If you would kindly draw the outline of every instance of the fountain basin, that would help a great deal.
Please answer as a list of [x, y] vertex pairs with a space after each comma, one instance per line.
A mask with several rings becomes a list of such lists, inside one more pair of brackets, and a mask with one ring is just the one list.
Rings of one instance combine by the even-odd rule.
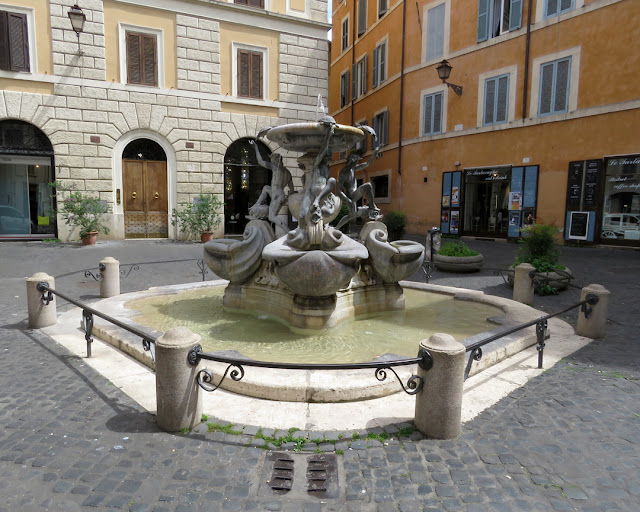
[[[304, 153], [311, 153], [319, 151], [327, 132], [326, 124], [315, 122], [309, 122], [307, 123], [294, 123], [282, 125], [272, 128], [268, 131], [266, 136], [269, 140], [290, 151], [294, 151]], [[352, 126], [337, 124], [329, 143], [329, 152], [334, 152], [345, 151], [363, 140], [365, 136], [364, 132], [360, 129]]]
[[[382, 397], [400, 391], [400, 385], [390, 373], [386, 381], [379, 382], [371, 371], [342, 371], [331, 374], [325, 371], [317, 372], [304, 372], [280, 370], [266, 370], [246, 367], [246, 376], [238, 383], [227, 378], [222, 385], [223, 389], [249, 396], [273, 400], [315, 402], [340, 402]], [[459, 341], [467, 346], [494, 333], [504, 330], [513, 325], [538, 318], [541, 314], [531, 307], [506, 299], [485, 295], [481, 292], [417, 283], [402, 282], [404, 287], [450, 298], [456, 303], [473, 302], [497, 308], [498, 316], [490, 319], [494, 326], [483, 332]], [[127, 294], [102, 300], [94, 306], [125, 323], [154, 335], [162, 333], [140, 325], [136, 320], [137, 312], [126, 305], [134, 299], [162, 296], [176, 297], [179, 292], [208, 287], [226, 285], [225, 281], [156, 288], [143, 292]], [[471, 374], [475, 374], [537, 342], [533, 327], [496, 341], [483, 348], [484, 355], [482, 360], [473, 364]], [[148, 352], [142, 351], [140, 339], [127, 332], [96, 317], [93, 335], [118, 347], [153, 368]], [[404, 382], [414, 369], [399, 367], [399, 373]], [[223, 370], [207, 362], [206, 366], [215, 370], [215, 375], [219, 376]], [[405, 355], [412, 357], [417, 353], [418, 340], [414, 352]], [[266, 358], [254, 357], [260, 361]]]

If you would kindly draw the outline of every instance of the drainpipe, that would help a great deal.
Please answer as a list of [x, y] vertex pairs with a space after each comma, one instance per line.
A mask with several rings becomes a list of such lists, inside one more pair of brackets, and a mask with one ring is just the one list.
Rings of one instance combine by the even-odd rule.
[[358, 0], [353, 0], [353, 12], [352, 35], [351, 65], [350, 74], [351, 79], [349, 85], [348, 83], [350, 98], [351, 96], [351, 106], [350, 110], [351, 112], [350, 125], [353, 126], [354, 124], [354, 104], [353, 85], [352, 85], [355, 80], [354, 66], [355, 62], [355, 54], [356, 36], [358, 28], [358, 23], [356, 18], [357, 14], [357, 6]]
[[398, 174], [402, 175], [402, 148], [403, 126], [403, 107], [404, 85], [404, 73], [405, 51], [406, 14], [406, 4], [407, 0], [403, 0], [402, 36], [401, 41], [402, 46], [401, 51], [401, 65], [400, 88], [400, 95], [399, 102], [400, 106], [399, 121], [398, 158]]
[[528, 5], [528, 17], [527, 21], [526, 44], [525, 54], [524, 71], [523, 100], [522, 118], [523, 123], [527, 117], [528, 86], [529, 64], [530, 50], [531, 28], [532, 6], [532, 0], [529, 0]]

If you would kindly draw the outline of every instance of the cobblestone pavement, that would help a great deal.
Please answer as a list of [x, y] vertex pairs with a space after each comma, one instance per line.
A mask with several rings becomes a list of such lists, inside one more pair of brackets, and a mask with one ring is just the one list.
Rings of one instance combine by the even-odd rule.
[[[41, 270], [56, 276], [56, 287], [89, 302], [98, 298], [98, 284], [77, 270], [97, 268], [98, 260], [110, 255], [124, 263], [200, 258], [201, 245], [174, 242], [130, 241], [101, 243], [90, 249], [70, 244], [0, 243], [0, 497], [0, 512], [106, 510], [173, 512], [230, 510], [339, 511], [578, 511], [640, 510], [640, 357], [639, 329], [640, 253], [632, 250], [564, 248], [562, 260], [573, 270], [578, 286], [599, 282], [613, 292], [607, 336], [574, 354], [464, 425], [462, 436], [452, 441], [434, 441], [415, 436], [361, 441], [337, 456], [340, 481], [339, 497], [322, 499], [302, 493], [280, 496], [264, 491], [260, 484], [266, 450], [233, 444], [223, 432], [208, 434], [202, 428], [187, 434], [168, 434], [158, 430], [153, 417], [84, 363], [39, 332], [26, 329], [25, 277]], [[123, 292], [164, 284], [201, 280], [195, 261], [142, 266], [123, 282]], [[435, 272], [430, 282], [480, 289], [492, 294], [509, 296], [512, 291], [487, 269], [477, 274], [465, 276]], [[472, 240], [468, 244], [484, 253], [487, 267], [504, 268], [512, 262], [515, 245]], [[557, 296], [536, 297], [536, 307], [551, 312], [578, 300], [580, 290], [572, 289]], [[575, 312], [565, 318], [575, 324]]]

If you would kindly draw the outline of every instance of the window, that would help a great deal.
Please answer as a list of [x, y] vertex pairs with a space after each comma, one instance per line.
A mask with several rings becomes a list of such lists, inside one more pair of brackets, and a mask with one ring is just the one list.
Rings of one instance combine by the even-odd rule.
[[[365, 137], [362, 141], [357, 143], [354, 147], [355, 151], [360, 152], [358, 153], [364, 154], [368, 149], [368, 140], [369, 136], [367, 132], [365, 130]], [[368, 126], [368, 123], [366, 119], [365, 119], [356, 123], [357, 125], [364, 126]]]
[[477, 41], [479, 42], [496, 37], [500, 35], [517, 29], [521, 27], [522, 9], [522, 0], [478, 0], [478, 12]]
[[352, 95], [354, 100], [363, 95], [367, 92], [367, 55], [365, 54], [359, 61], [354, 64], [353, 79], [353, 88]]
[[240, 5], [246, 5], [252, 7], [260, 8], [263, 9], [264, 7], [264, 1], [262, 0], [234, 0], [234, 3]]
[[340, 106], [341, 108], [348, 104], [350, 100], [349, 96], [350, 82], [350, 74], [349, 70], [347, 70], [341, 74], [340, 81]]
[[378, 85], [382, 83], [386, 80], [386, 41], [378, 45], [373, 51], [372, 74], [372, 88], [374, 88]]
[[388, 144], [388, 129], [389, 123], [388, 121], [389, 115], [388, 111], [384, 111], [377, 114], [373, 117], [372, 123], [372, 127], [376, 133], [378, 138], [378, 143], [381, 147]]
[[390, 202], [390, 170], [385, 170], [387, 171], [377, 172], [369, 177], [369, 181], [372, 183], [374, 199], [377, 204], [388, 203]]
[[134, 84], [154, 86], [158, 86], [157, 57], [157, 40], [155, 35], [146, 33], [126, 32], [126, 39], [127, 67], [127, 83]]
[[349, 19], [347, 16], [342, 22], [341, 46], [342, 53], [348, 49], [349, 45]]
[[8, 71], [25, 72], [30, 72], [29, 46], [27, 24], [27, 15], [23, 13], [0, 11], [0, 69]]
[[540, 70], [540, 83], [538, 116], [549, 115], [567, 112], [569, 105], [570, 76], [571, 68], [571, 56], [541, 65]]
[[483, 125], [489, 125], [503, 123], [507, 121], [508, 117], [509, 85], [509, 74], [491, 78], [485, 80], [484, 108]]
[[367, 21], [367, 0], [358, 0], [358, 31], [357, 33], [359, 37], [366, 31]]
[[423, 103], [423, 135], [432, 135], [442, 133], [442, 115], [444, 92], [438, 92], [430, 94], [424, 96]]
[[237, 51], [237, 96], [256, 99], [263, 99], [263, 53], [239, 48]]
[[387, 11], [388, 7], [388, 0], [378, 0], [378, 16], [379, 18], [383, 16]]
[[544, 18], [555, 16], [569, 11], [575, 9], [575, 0], [545, 0], [544, 9]]
[[444, 39], [445, 17], [445, 4], [443, 3], [427, 11], [427, 26], [425, 55], [426, 61], [428, 61], [442, 57], [444, 53]]

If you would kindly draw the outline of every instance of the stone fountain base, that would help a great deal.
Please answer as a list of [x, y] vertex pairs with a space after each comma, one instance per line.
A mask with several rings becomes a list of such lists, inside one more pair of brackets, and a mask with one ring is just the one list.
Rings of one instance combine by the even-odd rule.
[[245, 284], [231, 283], [226, 287], [223, 302], [225, 309], [238, 312], [264, 313], [279, 319], [296, 330], [315, 331], [333, 328], [343, 322], [351, 320], [356, 317], [379, 312], [403, 310], [406, 305], [402, 287], [396, 283], [364, 286], [339, 291], [332, 295], [321, 297], [309, 297], [296, 294], [283, 287], [273, 287], [250, 282]]

